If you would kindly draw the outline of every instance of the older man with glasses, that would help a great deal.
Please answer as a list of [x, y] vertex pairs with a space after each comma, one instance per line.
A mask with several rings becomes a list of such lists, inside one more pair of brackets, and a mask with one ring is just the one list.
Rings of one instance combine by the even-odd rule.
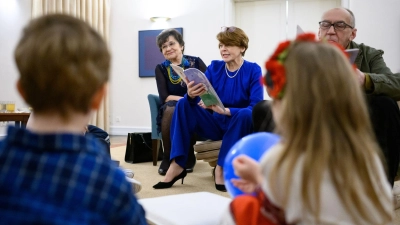
[[384, 51], [375, 49], [364, 44], [358, 44], [353, 41], [357, 33], [357, 28], [355, 28], [355, 18], [353, 12], [344, 8], [334, 8], [324, 13], [320, 22], [318, 35], [320, 39], [324, 39], [331, 42], [335, 42], [347, 49], [360, 49], [355, 62], [357, 68], [357, 72], [360, 83], [364, 88], [367, 98], [367, 103], [369, 107], [372, 124], [379, 144], [382, 150], [386, 160], [388, 171], [388, 180], [393, 186], [399, 163], [400, 151], [400, 114], [398, 106], [395, 101], [400, 101], [400, 74], [394, 74], [386, 65], [382, 56]]
[[[319, 24], [319, 30], [318, 35], [320, 39], [338, 43], [346, 49], [359, 49], [355, 62], [357, 69], [357, 73], [360, 83], [364, 88], [373, 128], [379, 145], [382, 150], [387, 165], [388, 179], [393, 186], [399, 164], [400, 152], [400, 112], [398, 106], [395, 101], [400, 101], [400, 74], [394, 74], [386, 65], [382, 56], [384, 51], [375, 49], [364, 44], [358, 44], [353, 41], [357, 33], [357, 29], [355, 26], [355, 18], [353, 12], [344, 8], [335, 8], [325, 12]], [[256, 131], [265, 131], [270, 132], [274, 130], [274, 126], [271, 109], [268, 101], [264, 100], [257, 104], [253, 108], [253, 123]]]

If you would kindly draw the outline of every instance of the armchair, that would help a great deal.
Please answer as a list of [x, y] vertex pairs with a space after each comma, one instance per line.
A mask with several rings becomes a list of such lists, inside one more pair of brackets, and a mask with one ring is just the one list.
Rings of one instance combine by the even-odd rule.
[[[151, 128], [152, 145], [153, 161], [153, 165], [156, 166], [158, 157], [158, 151], [160, 147], [160, 142], [162, 147], [162, 142], [161, 133], [157, 133], [157, 119], [158, 111], [161, 106], [161, 103], [158, 95], [153, 94], [149, 94], [148, 97], [151, 115]], [[215, 167], [218, 156], [220, 145], [221, 147], [221, 141], [205, 141], [201, 142], [197, 142], [194, 146], [194, 149], [196, 153], [196, 160], [203, 160], [209, 162], [210, 166]]]
[[161, 103], [159, 99], [159, 96], [154, 94], [149, 94], [148, 96], [148, 100], [150, 109], [151, 117], [151, 130], [152, 146], [153, 162], [153, 166], [157, 166], [158, 154], [160, 146], [160, 142], [162, 145], [161, 133], [158, 133], [157, 128], [157, 119], [158, 111], [161, 106]]

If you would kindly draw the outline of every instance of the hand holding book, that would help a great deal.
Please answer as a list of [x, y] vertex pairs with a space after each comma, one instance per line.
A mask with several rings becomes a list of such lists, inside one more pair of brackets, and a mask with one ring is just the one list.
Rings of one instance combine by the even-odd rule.
[[195, 84], [194, 81], [188, 81], [186, 82], [188, 90], [187, 91], [188, 96], [193, 99], [194, 98], [202, 95], [206, 92], [206, 88], [204, 84], [202, 83]]
[[[193, 81], [194, 87], [198, 86], [194, 93], [200, 97], [206, 107], [211, 109], [216, 112], [221, 114], [225, 114], [225, 108], [223, 104], [214, 89], [204, 73], [197, 69], [191, 68], [184, 70], [180, 67], [172, 64], [170, 65], [179, 76], [188, 84]], [[217, 106], [221, 109], [215, 109], [211, 106]], [[205, 88], [203, 89], [200, 88]]]
[[202, 100], [197, 104], [204, 109], [210, 109], [215, 112], [219, 114], [224, 115], [231, 116], [230, 109], [228, 108], [222, 108], [218, 105], [212, 105], [207, 107]]

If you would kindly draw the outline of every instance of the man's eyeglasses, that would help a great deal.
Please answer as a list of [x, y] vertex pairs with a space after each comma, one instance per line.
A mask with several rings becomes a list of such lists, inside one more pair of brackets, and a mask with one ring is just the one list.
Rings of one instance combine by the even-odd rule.
[[230, 32], [234, 32], [236, 28], [236, 27], [231, 26], [233, 27], [228, 27], [224, 26], [222, 27], [221, 28], [221, 32], [226, 32], [226, 31]]
[[353, 29], [353, 27], [349, 25], [344, 22], [341, 21], [333, 23], [325, 21], [319, 21], [320, 29], [325, 30], [329, 30], [332, 25], [334, 28], [334, 30], [341, 31], [342, 31], [348, 27], [351, 27], [349, 28]]

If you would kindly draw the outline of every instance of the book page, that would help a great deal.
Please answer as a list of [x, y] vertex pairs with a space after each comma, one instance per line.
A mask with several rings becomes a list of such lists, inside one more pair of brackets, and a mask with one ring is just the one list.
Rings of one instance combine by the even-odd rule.
[[215, 105], [221, 107], [225, 112], [225, 108], [223, 104], [214, 89], [204, 73], [199, 70], [195, 68], [191, 68], [184, 70], [181, 67], [171, 64], [171, 66], [178, 75], [182, 77], [185, 81], [185, 82], [189, 82], [194, 81], [194, 85], [201, 83], [205, 85], [206, 91], [205, 93], [200, 96], [203, 102], [207, 107], [213, 105]]
[[359, 49], [348, 49], [344, 50], [349, 54], [349, 59], [351, 64], [355, 64], [354, 63], [359, 51]]
[[202, 83], [206, 85], [206, 89], [208, 90], [211, 85], [208, 80], [206, 76], [199, 70], [194, 68], [188, 68], [190, 69], [186, 69], [184, 72], [189, 82], [194, 81], [194, 85], [197, 85], [198, 83]]
[[194, 81], [194, 84], [202, 83], [205, 85], [206, 89], [206, 93], [200, 96], [206, 106], [216, 105], [222, 107], [220, 108], [225, 109], [220, 99], [211, 84], [208, 80], [206, 76], [199, 70], [194, 68], [190, 68], [184, 71], [184, 72], [189, 82]]
[[297, 26], [297, 33], [296, 31], [297, 35], [302, 34], [304, 33], [303, 29], [298, 25]]
[[185, 83], [187, 83], [186, 75], [185, 74], [183, 68], [182, 68], [179, 66], [172, 64], [170, 64], [171, 68], [180, 76]]

